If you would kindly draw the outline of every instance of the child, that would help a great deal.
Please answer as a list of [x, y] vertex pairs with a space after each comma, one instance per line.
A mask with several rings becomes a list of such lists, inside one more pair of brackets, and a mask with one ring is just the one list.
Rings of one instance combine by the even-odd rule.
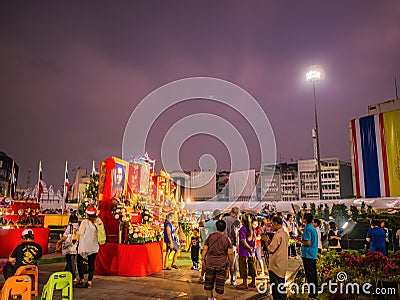
[[65, 271], [71, 272], [73, 277], [73, 281], [75, 284], [78, 280], [76, 276], [76, 265], [75, 261], [77, 253], [77, 235], [76, 233], [79, 228], [78, 217], [73, 212], [69, 218], [69, 224], [66, 229], [61, 239], [57, 243], [56, 247], [56, 251], [61, 251], [66, 257], [66, 263]]
[[193, 231], [193, 235], [191, 238], [191, 242], [189, 247], [191, 251], [191, 257], [193, 265], [191, 269], [192, 270], [200, 269], [199, 268], [199, 254], [201, 239], [198, 235], [199, 234], [199, 230], [198, 228], [194, 228]]

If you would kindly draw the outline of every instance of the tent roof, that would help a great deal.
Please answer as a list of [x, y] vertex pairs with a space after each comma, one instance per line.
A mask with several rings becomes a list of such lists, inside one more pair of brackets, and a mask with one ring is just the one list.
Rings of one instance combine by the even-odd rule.
[[361, 206], [363, 201], [367, 205], [372, 205], [373, 209], [385, 210], [392, 209], [400, 209], [400, 197], [393, 197], [389, 198], [371, 198], [349, 199], [319, 200], [309, 200], [287, 201], [209, 201], [203, 201], [199, 202], [185, 203], [184, 209], [195, 211], [212, 211], [216, 209], [223, 210], [229, 210], [236, 205], [241, 210], [255, 211], [260, 211], [265, 204], [269, 204], [276, 207], [276, 211], [288, 212], [292, 211], [292, 203], [298, 209], [302, 208], [303, 203], [307, 203], [307, 208], [310, 208], [310, 203], [315, 203], [316, 207], [321, 204], [328, 204], [329, 208], [334, 204], [344, 204], [349, 208], [353, 205], [359, 207]]

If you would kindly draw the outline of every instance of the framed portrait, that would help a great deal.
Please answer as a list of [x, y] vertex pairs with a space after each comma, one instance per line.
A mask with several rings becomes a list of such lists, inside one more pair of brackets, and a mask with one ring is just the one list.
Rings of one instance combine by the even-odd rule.
[[115, 162], [115, 167], [112, 174], [112, 197], [116, 197], [120, 199], [124, 194], [126, 197], [127, 187], [127, 177], [128, 163], [118, 158], [114, 157], [112, 157]]

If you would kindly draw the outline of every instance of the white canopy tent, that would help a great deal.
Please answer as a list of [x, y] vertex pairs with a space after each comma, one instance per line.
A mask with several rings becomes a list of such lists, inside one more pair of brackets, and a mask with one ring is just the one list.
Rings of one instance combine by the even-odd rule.
[[325, 205], [325, 202], [331, 208], [333, 204], [344, 204], [349, 208], [353, 205], [361, 208], [362, 203], [364, 202], [366, 206], [370, 204], [374, 210], [391, 210], [395, 209], [400, 210], [400, 197], [387, 197], [385, 198], [370, 198], [348, 199], [320, 200], [301, 200], [289, 202], [287, 201], [212, 201], [208, 201], [185, 203], [184, 208], [191, 211], [212, 211], [216, 209], [223, 211], [229, 211], [232, 207], [237, 206], [241, 210], [252, 211], [256, 212], [261, 211], [262, 207], [267, 204], [276, 208], [276, 211], [287, 212], [293, 211], [292, 204], [298, 209], [302, 208], [303, 203], [307, 203], [307, 208], [309, 209], [311, 203], [315, 203], [316, 207], [321, 204]]

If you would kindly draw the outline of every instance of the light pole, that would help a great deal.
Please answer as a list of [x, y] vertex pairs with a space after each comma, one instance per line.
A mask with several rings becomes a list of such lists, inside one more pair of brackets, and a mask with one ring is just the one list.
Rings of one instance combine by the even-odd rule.
[[316, 97], [315, 86], [315, 82], [320, 80], [322, 77], [322, 73], [321, 71], [316, 69], [317, 68], [311, 68], [309, 72], [306, 75], [306, 77], [307, 81], [312, 82], [313, 87], [314, 107], [315, 127], [317, 155], [317, 174], [318, 178], [319, 194], [319, 198], [322, 199], [322, 189], [321, 170], [320, 152], [319, 141], [319, 132], [318, 127], [317, 110]]

